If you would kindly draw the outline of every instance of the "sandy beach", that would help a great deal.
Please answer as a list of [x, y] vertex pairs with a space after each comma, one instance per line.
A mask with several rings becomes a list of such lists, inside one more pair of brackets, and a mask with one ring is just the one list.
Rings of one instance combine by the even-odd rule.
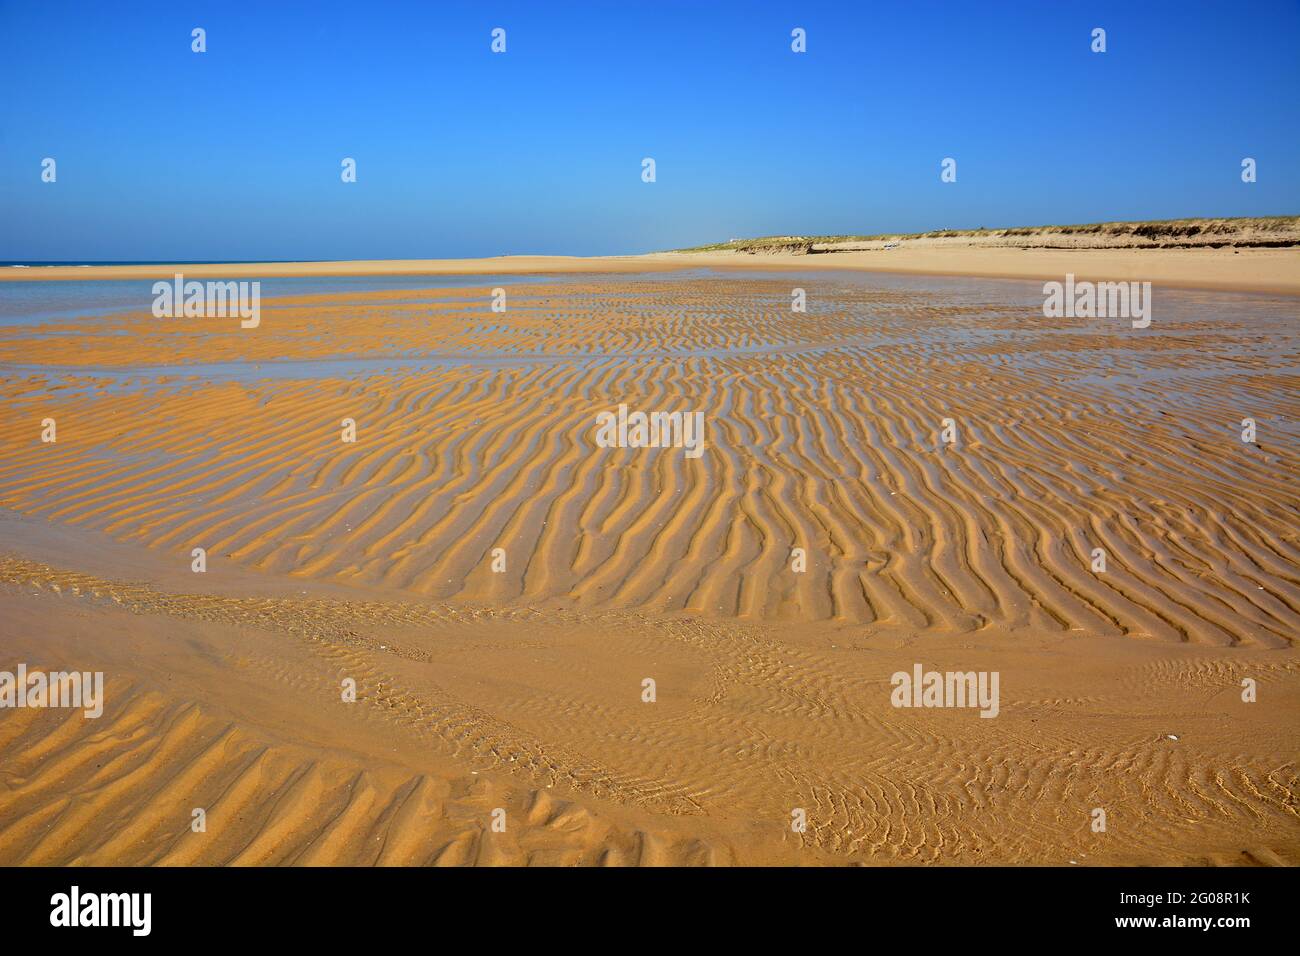
[[[6, 661], [105, 673], [103, 717], [47, 708], [1, 712], [0, 864], [1294, 864], [1300, 860], [1295, 723], [1300, 714], [1300, 561], [1294, 249], [1089, 251], [975, 249], [967, 258], [920, 249], [813, 255], [678, 254], [634, 259], [371, 263], [184, 268], [186, 276], [413, 274], [406, 287], [267, 296], [256, 329], [230, 318], [154, 318], [145, 281], [138, 309], [0, 326], [0, 641]], [[1041, 281], [1067, 272], [1157, 282], [1149, 329], [1119, 319], [1044, 318]], [[679, 447], [601, 447], [596, 416], [620, 408], [703, 414], [698, 457]], [[995, 717], [972, 707], [897, 706], [894, 675], [921, 670], [1000, 675]], [[72, 269], [81, 278], [170, 276], [170, 268]], [[491, 310], [495, 276], [509, 276], [504, 311]], [[483, 285], [439, 285], [451, 274], [486, 276]], [[807, 312], [791, 312], [792, 288], [805, 289]], [[968, 269], [1006, 278], [946, 278]]]
[[934, 241], [915, 241], [896, 248], [852, 248], [816, 256], [783, 252], [749, 255], [732, 251], [670, 252], [618, 257], [512, 256], [479, 259], [253, 263], [168, 265], [0, 267], [0, 281], [28, 281], [131, 279], [170, 279], [179, 271], [191, 279], [307, 276], [421, 276], [627, 274], [716, 269], [729, 271], [842, 270], [922, 275], [1059, 280], [1068, 272], [1086, 280], [1150, 281], [1165, 287], [1300, 295], [1300, 248], [1229, 248], [1071, 249], [1003, 247], [981, 244], [955, 245]]

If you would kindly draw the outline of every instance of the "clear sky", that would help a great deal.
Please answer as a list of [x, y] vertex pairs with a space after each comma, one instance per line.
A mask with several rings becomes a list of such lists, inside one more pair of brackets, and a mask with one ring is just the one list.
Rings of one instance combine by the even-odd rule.
[[[499, 3], [488, 0], [191, 2], [0, 0], [0, 260], [318, 259], [629, 253], [770, 234], [842, 234], [1129, 219], [1300, 213], [1300, 4], [1295, 0], [1126, 0], [1110, 3], [1057, 0], [846, 0], [840, 3], [689, 0]], [[1241, 183], [1241, 158], [1257, 159], [1258, 182]], [[957, 183], [939, 181], [943, 158], [957, 159]], [[506, 29], [507, 53], [490, 52], [492, 28]], [[807, 29], [807, 54], [792, 53], [790, 32]], [[1107, 30], [1106, 53], [1090, 52], [1092, 28]], [[192, 28], [207, 30], [207, 53], [191, 52]], [[642, 158], [656, 159], [657, 183], [641, 182]], [[357, 160], [357, 183], [339, 178], [345, 156]], [[45, 157], [57, 161], [57, 182], [40, 181]]]

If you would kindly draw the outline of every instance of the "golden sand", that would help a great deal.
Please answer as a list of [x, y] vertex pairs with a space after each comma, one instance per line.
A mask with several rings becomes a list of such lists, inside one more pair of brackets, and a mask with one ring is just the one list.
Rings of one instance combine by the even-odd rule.
[[[756, 276], [541, 279], [508, 287], [509, 311], [491, 313], [489, 287], [353, 293], [266, 300], [258, 330], [220, 319], [156, 319], [142, 313], [0, 333], [5, 401], [0, 416], [0, 638], [6, 659], [105, 671], [110, 686], [100, 721], [58, 711], [1, 711], [0, 863], [1295, 863], [1300, 856], [1295, 724], [1300, 712], [1300, 555], [1294, 302], [1283, 298], [1163, 291], [1150, 330], [1112, 320], [1044, 319], [1034, 285], [874, 282], [808, 272], [808, 314], [790, 313], [791, 281]], [[697, 460], [676, 449], [597, 448], [594, 416], [619, 406], [705, 412], [708, 443]], [[914, 668], [1000, 673], [1000, 713], [891, 706], [891, 675]], [[207, 549], [209, 572], [190, 573], [192, 548]], [[39, 441], [42, 419], [58, 421], [57, 443]], [[207, 809], [207, 832], [190, 831], [191, 809]], [[340, 702], [340, 681], [357, 681], [358, 702]], [[1257, 443], [1240, 440], [1244, 417], [1257, 421]], [[342, 420], [356, 421], [357, 442], [341, 442]]]

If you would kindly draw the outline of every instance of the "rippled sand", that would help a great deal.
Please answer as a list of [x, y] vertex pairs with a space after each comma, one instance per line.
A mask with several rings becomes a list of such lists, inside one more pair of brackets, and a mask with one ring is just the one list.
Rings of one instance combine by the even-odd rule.
[[[1300, 714], [1300, 494], [1296, 479], [1300, 372], [1294, 299], [1157, 289], [1151, 328], [1116, 319], [1043, 319], [1041, 283], [819, 275], [579, 277], [509, 286], [506, 313], [491, 312], [489, 287], [339, 294], [267, 301], [257, 330], [223, 319], [157, 320], [145, 313], [0, 331], [2, 389], [0, 641], [7, 658], [106, 670], [110, 705], [98, 723], [54, 711], [1, 711], [0, 862], [1080, 863], [1297, 862], [1296, 719]], [[1000, 672], [1001, 712], [892, 708], [890, 676], [913, 668]], [[595, 416], [618, 408], [704, 413], [705, 451], [597, 447]], [[190, 808], [210, 807], [207, 834], [189, 832]], [[359, 702], [339, 702], [342, 678], [358, 680]], [[190, 573], [192, 548], [207, 549], [209, 572]], [[807, 289], [808, 313], [790, 312], [792, 287]], [[57, 420], [57, 443], [39, 441], [44, 418]], [[1242, 702], [1242, 679], [1257, 681], [1258, 701]], [[342, 420], [356, 421], [356, 443], [340, 441]], [[1256, 421], [1257, 442], [1241, 441], [1244, 418]], [[506, 832], [490, 829], [494, 808], [506, 810]], [[658, 700], [642, 701], [643, 679], [654, 678]], [[1107, 831], [1093, 832], [1094, 809], [1107, 810]], [[791, 831], [794, 809], [806, 811], [807, 831]]]

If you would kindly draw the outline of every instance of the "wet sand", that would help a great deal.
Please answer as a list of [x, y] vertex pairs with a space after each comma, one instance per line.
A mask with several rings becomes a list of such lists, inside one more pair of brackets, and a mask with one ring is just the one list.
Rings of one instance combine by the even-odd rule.
[[[508, 288], [508, 312], [492, 313], [489, 286], [305, 295], [265, 301], [257, 330], [226, 319], [154, 319], [148, 311], [1, 329], [0, 661], [105, 671], [109, 700], [99, 721], [56, 710], [1, 711], [0, 863], [183, 863], [1294, 864], [1300, 856], [1295, 727], [1300, 711], [1300, 495], [1296, 480], [1300, 370], [1293, 299], [1159, 288], [1148, 330], [1121, 320], [1043, 318], [1041, 283], [888, 277], [808, 270], [789, 278], [762, 273], [539, 278]], [[598, 447], [594, 418], [616, 407], [705, 413], [705, 450]], [[1000, 712], [891, 706], [891, 674], [924, 669], [1000, 673]], [[790, 312], [792, 286], [807, 289], [808, 313]], [[208, 809], [207, 833], [190, 832], [192, 808]], [[207, 549], [208, 572], [190, 572], [192, 548]], [[58, 442], [40, 442], [42, 419], [57, 420]], [[358, 682], [357, 702], [340, 701], [344, 678]], [[1240, 440], [1245, 417], [1257, 422], [1257, 443]], [[356, 443], [340, 441], [343, 418], [356, 422]], [[1244, 678], [1258, 682], [1258, 701], [1242, 701]]]

